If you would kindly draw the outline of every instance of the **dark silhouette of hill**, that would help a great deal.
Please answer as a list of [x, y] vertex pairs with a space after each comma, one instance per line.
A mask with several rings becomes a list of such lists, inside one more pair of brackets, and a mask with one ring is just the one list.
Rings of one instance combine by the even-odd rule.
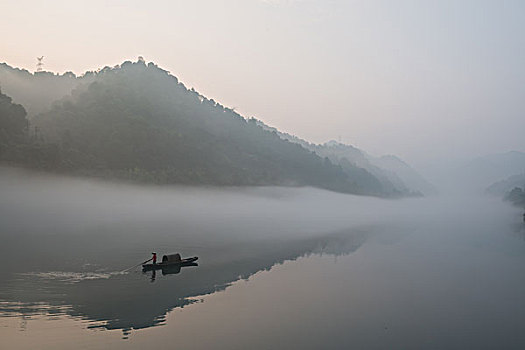
[[[193, 89], [188, 89], [176, 78], [152, 63], [147, 64], [140, 59], [136, 62], [125, 62], [119, 66], [105, 68], [95, 73], [90, 72], [81, 77], [43, 73], [34, 74], [2, 66], [0, 78], [10, 71], [11, 78], [0, 82], [8, 90], [13, 92], [15, 101], [24, 101], [40, 114], [30, 117], [31, 126], [26, 136], [26, 143], [45, 150], [47, 161], [38, 161], [40, 167], [67, 173], [163, 184], [259, 185], [312, 186], [340, 192], [391, 197], [390, 192], [384, 190], [377, 179], [367, 171], [350, 164], [343, 167], [297, 144], [281, 138], [274, 132], [265, 130], [253, 120], [247, 120], [233, 110], [201, 95]], [[60, 88], [46, 94], [45, 101], [24, 95], [25, 88], [33, 79], [35, 86], [26, 89], [36, 95], [49, 81], [49, 89]], [[26, 166], [34, 166], [35, 158], [28, 155], [19, 155], [18, 162]], [[53, 103], [53, 98], [61, 98]]]

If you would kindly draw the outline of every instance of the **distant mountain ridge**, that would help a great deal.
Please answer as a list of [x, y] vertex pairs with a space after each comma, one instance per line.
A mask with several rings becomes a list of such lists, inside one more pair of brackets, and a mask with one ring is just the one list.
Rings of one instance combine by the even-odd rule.
[[[501, 197], [505, 200], [510, 202], [516, 206], [525, 208], [525, 153], [516, 151], [511, 151], [506, 153], [491, 155], [477, 159], [475, 164], [491, 171], [492, 179], [499, 175], [500, 180], [495, 182], [486, 188], [486, 192], [493, 195]], [[513, 172], [518, 172], [516, 174], [509, 176]]]
[[316, 153], [322, 157], [326, 157], [336, 164], [339, 164], [344, 169], [349, 166], [354, 166], [365, 170], [374, 176], [380, 183], [384, 191], [391, 193], [400, 193], [414, 195], [422, 194], [427, 195], [437, 194], [437, 189], [406, 163], [397, 157], [392, 155], [388, 155], [380, 157], [374, 157], [355, 147], [332, 140], [322, 144], [314, 144], [290, 134], [281, 132], [276, 129], [265, 124], [261, 121], [256, 122], [266, 129], [275, 132], [282, 138], [300, 145]]
[[458, 171], [458, 178], [463, 180], [464, 183], [481, 191], [495, 183], [506, 179], [517, 174], [525, 173], [525, 153], [518, 151], [509, 151], [509, 152], [493, 154], [477, 158], [463, 165]]
[[372, 158], [372, 162], [378, 167], [387, 171], [389, 171], [402, 180], [409, 188], [422, 193], [425, 195], [434, 195], [438, 193], [437, 188], [423, 177], [421, 174], [400, 158], [394, 155], [384, 155], [384, 156]]
[[[93, 176], [112, 177], [142, 182], [225, 185], [263, 185], [312, 186], [347, 193], [391, 197], [417, 194], [393, 180], [395, 176], [377, 168], [364, 156], [357, 156], [361, 151], [345, 145], [313, 145], [306, 142], [283, 138], [280, 132], [266, 129], [252, 119], [247, 120], [234, 111], [186, 87], [175, 77], [152, 63], [140, 59], [136, 62], [128, 61], [114, 67], [106, 67], [96, 72], [89, 72], [79, 77], [71, 73], [60, 75], [45, 72], [32, 74], [0, 63], [0, 86], [18, 103], [28, 107], [31, 124], [24, 147], [37, 154], [42, 148], [48, 160], [38, 162], [47, 169], [63, 172]], [[34, 157], [27, 154], [18, 153], [18, 161], [27, 166], [34, 166]], [[342, 147], [345, 153], [356, 153], [354, 157], [338, 157], [337, 150]]]

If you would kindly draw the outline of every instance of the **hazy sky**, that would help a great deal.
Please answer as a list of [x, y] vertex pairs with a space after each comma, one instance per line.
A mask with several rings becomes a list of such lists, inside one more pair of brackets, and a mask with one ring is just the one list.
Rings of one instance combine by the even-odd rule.
[[525, 1], [442, 0], [428, 1], [327, 1], [305, 0], [173, 1], [47, 1], [1, 0], [0, 5], [1, 21], [0, 62], [35, 70], [36, 56], [45, 55], [45, 69], [56, 72], [72, 71], [78, 73], [142, 56], [168, 70], [187, 85], [249, 117], [253, 116], [281, 129], [315, 142], [323, 142], [340, 137], [343, 142], [356, 145], [374, 154], [394, 153], [415, 162], [426, 157], [437, 158], [475, 155], [512, 150], [525, 151]]

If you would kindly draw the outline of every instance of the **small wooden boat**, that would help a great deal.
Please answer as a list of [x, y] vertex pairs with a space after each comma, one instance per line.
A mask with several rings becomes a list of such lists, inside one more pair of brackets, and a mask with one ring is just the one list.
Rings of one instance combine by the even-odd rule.
[[149, 263], [151, 264], [143, 264], [142, 267], [144, 271], [161, 269], [169, 267], [184, 266], [195, 266], [194, 262], [199, 259], [197, 257], [193, 257], [181, 259], [180, 254], [176, 254], [168, 255], [164, 255], [161, 262], [155, 264]]

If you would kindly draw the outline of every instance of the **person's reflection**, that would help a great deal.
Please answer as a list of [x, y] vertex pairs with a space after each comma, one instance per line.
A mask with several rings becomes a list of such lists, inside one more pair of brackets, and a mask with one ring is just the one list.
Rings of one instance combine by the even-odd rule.
[[150, 281], [151, 283], [155, 282], [156, 276], [156, 270], [152, 270], [151, 280]]

